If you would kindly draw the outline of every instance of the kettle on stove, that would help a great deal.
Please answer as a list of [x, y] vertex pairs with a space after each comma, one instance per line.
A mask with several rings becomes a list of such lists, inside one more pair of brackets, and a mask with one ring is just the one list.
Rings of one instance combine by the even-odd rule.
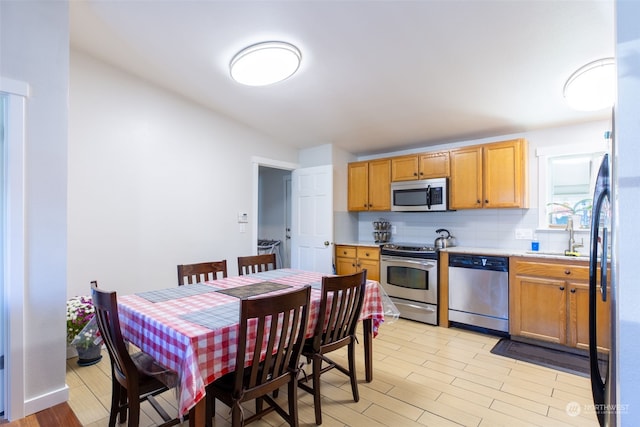
[[455, 246], [455, 237], [451, 235], [449, 231], [445, 229], [439, 229], [435, 232], [441, 234], [435, 240], [434, 245], [435, 249], [443, 249], [449, 247]]

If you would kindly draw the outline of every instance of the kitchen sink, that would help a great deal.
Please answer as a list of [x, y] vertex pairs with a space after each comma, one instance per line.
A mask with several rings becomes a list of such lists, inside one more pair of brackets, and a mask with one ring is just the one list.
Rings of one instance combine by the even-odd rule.
[[568, 258], [588, 258], [588, 256], [584, 254], [576, 255], [567, 255], [563, 252], [559, 251], [526, 251], [527, 254], [539, 255], [544, 256], [567, 257]]

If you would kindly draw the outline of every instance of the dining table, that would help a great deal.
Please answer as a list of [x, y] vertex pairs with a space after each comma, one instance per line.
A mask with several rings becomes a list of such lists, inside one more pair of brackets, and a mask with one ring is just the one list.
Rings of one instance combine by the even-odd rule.
[[[313, 336], [319, 314], [323, 273], [285, 268], [253, 274], [229, 277], [200, 283], [142, 292], [118, 297], [118, 308], [123, 337], [138, 348], [152, 356], [159, 364], [178, 373], [177, 395], [179, 415], [183, 416], [189, 413], [189, 426], [204, 426], [206, 410], [205, 389], [207, 385], [226, 374], [234, 371], [238, 336], [240, 299], [245, 297], [273, 295], [309, 285], [312, 289], [306, 337]], [[370, 382], [373, 378], [372, 341], [384, 319], [382, 295], [377, 281], [367, 280], [365, 296], [361, 313], [365, 371], [365, 381]]]

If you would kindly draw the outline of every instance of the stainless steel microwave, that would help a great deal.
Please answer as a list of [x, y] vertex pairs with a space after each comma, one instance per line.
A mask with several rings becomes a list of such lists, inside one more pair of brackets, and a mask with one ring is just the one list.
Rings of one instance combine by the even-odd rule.
[[446, 178], [436, 178], [413, 181], [391, 182], [391, 211], [417, 212], [444, 211], [448, 210], [448, 191]]

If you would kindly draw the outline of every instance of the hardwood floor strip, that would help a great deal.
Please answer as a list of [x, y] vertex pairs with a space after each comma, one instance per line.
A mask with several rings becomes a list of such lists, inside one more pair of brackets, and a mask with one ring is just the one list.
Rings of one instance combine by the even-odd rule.
[[0, 421], [0, 424], [4, 427], [51, 427], [55, 426], [74, 427], [83, 427], [79, 420], [66, 402], [65, 402], [31, 415], [25, 418], [11, 422]]

